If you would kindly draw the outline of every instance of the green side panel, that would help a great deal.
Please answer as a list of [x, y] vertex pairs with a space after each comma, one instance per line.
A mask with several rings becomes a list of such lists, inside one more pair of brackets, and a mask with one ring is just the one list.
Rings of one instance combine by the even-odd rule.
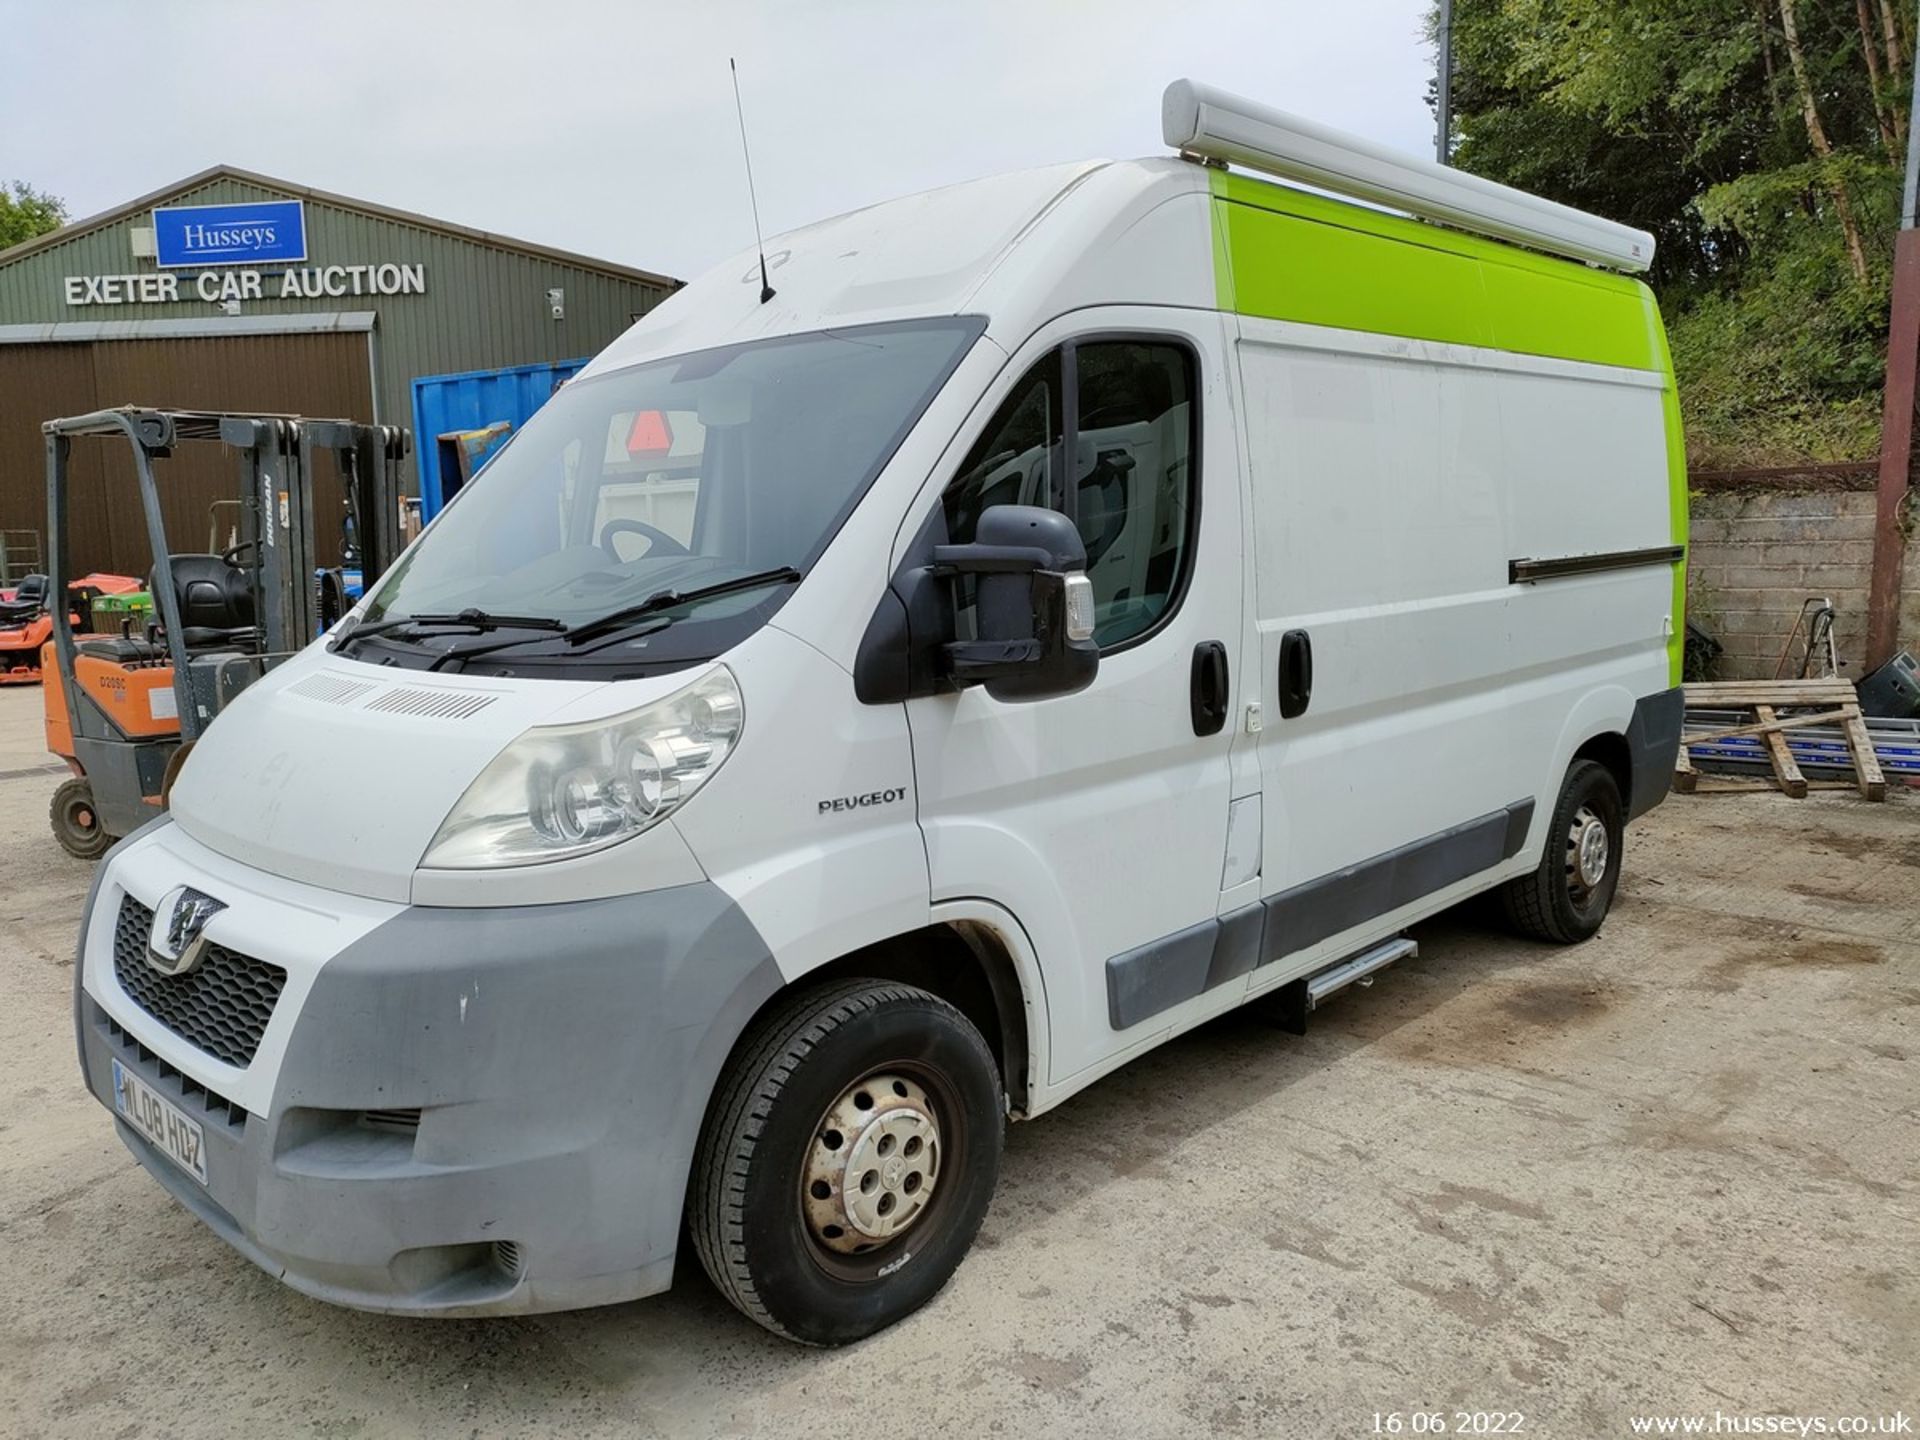
[[[1224, 312], [1233, 313], [1235, 288], [1228, 228], [1228, 206], [1216, 203], [1209, 206], [1211, 236], [1217, 308]], [[1215, 172], [1216, 187], [1220, 176]]]
[[[1252, 316], [1652, 371], [1662, 376], [1671, 538], [1684, 547], [1688, 538], [1688, 489], [1681, 417], [1672, 364], [1656, 301], [1644, 284], [1624, 276], [1228, 171], [1210, 173], [1217, 305], [1223, 310]], [[1686, 563], [1673, 566], [1672, 626], [1668, 649], [1671, 684], [1682, 682], [1685, 638]]]
[[[1688, 477], [1681, 411], [1673, 369], [1663, 333], [1660, 344], [1660, 356], [1666, 379], [1666, 386], [1662, 397], [1668, 469], [1671, 534], [1673, 543], [1688, 547], [1690, 534]], [[1672, 633], [1668, 646], [1670, 684], [1677, 686], [1683, 682], [1684, 668], [1688, 556], [1684, 553], [1682, 559], [1673, 566]]]
[[1650, 291], [1633, 279], [1226, 171], [1211, 173], [1215, 213], [1216, 286], [1223, 308], [1253, 316], [1648, 370], [1663, 369], [1665, 339]]

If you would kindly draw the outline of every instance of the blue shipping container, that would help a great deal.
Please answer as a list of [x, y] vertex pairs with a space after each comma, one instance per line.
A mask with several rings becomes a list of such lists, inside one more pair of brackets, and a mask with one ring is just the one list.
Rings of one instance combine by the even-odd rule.
[[412, 411], [423, 521], [433, 518], [467, 478], [569, 378], [587, 364], [585, 358], [450, 375], [417, 377], [412, 382]]

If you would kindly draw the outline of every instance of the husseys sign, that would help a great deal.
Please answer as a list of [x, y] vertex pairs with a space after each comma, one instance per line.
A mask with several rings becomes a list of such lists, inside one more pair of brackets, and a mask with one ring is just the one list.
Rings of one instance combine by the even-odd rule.
[[302, 264], [308, 258], [303, 201], [292, 200], [183, 207], [163, 207], [153, 210], [156, 271], [114, 275], [71, 275], [64, 277], [64, 297], [68, 306], [167, 304], [197, 299], [212, 304], [270, 299], [326, 299], [338, 297], [423, 294], [427, 290], [423, 263]]
[[307, 259], [303, 201], [290, 200], [233, 204], [156, 208], [153, 212], [156, 264], [163, 269], [268, 262], [298, 262]]

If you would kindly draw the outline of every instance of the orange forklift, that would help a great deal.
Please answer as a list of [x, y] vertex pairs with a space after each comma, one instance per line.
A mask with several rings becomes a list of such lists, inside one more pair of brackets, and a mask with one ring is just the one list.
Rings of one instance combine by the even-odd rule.
[[[61, 594], [68, 563], [70, 455], [74, 443], [120, 439], [130, 443], [153, 564], [147, 583], [155, 609], [143, 632], [84, 633], [64, 606], [51, 606], [52, 632], [42, 655], [47, 745], [74, 773], [54, 795], [49, 820], [59, 844], [76, 857], [93, 858], [164, 810], [173, 779], [195, 740], [245, 686], [320, 633], [321, 594], [338, 594], [342, 577], [315, 564], [314, 476], [325, 459], [337, 467], [345, 497], [345, 527], [355, 538], [363, 584], [371, 585], [400, 551], [400, 471], [411, 441], [405, 428], [273, 415], [225, 414], [127, 407], [46, 422], [49, 553], [47, 592]], [[221, 553], [173, 553], [168, 544], [161, 500], [165, 464], [182, 444], [223, 444], [238, 458], [238, 541]]]

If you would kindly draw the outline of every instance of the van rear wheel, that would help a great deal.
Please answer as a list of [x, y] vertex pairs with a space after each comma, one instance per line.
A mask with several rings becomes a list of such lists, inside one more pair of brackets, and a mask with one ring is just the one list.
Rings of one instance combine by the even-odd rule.
[[748, 1317], [777, 1334], [811, 1345], [839, 1345], [863, 1338], [910, 1314], [934, 1296], [959, 1265], [981, 1225], [997, 1179], [1005, 1112], [997, 1066], [979, 1032], [955, 1008], [924, 990], [892, 982], [854, 981], [804, 993], [774, 1012], [743, 1041], [721, 1079], [696, 1158], [690, 1197], [690, 1229], [703, 1266], [720, 1292]]
[[1599, 931], [1616, 892], [1624, 849], [1624, 808], [1618, 786], [1611, 772], [1597, 762], [1581, 760], [1571, 765], [1556, 802], [1541, 863], [1533, 873], [1509, 881], [1499, 892], [1509, 922], [1524, 935], [1552, 943], [1569, 944], [1584, 941]]

